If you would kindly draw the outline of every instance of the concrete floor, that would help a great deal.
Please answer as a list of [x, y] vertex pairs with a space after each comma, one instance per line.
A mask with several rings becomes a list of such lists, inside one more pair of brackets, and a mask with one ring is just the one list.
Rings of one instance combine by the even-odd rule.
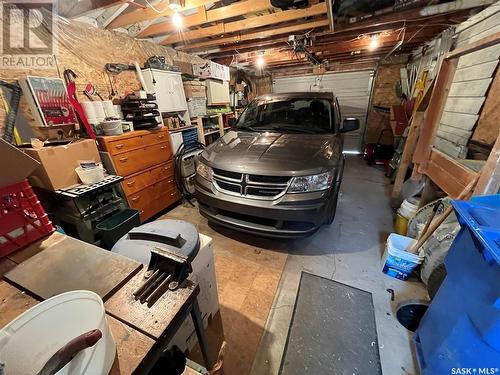
[[[184, 204], [169, 212], [166, 217], [188, 220], [196, 225], [199, 231], [213, 238], [221, 317], [225, 340], [229, 343], [224, 363], [225, 373], [229, 375], [278, 375], [301, 273], [305, 271], [350, 285], [371, 292], [373, 297], [382, 369], [384, 375], [416, 374], [411, 344], [411, 333], [399, 324], [395, 317], [395, 310], [399, 302], [409, 299], [425, 299], [427, 295], [424, 285], [417, 281], [405, 282], [388, 277], [381, 272], [381, 259], [387, 235], [393, 230], [392, 213], [389, 202], [391, 186], [381, 170], [367, 165], [358, 156], [350, 156], [347, 160], [335, 222], [330, 226], [325, 226], [308, 238], [297, 240], [276, 240], [244, 234], [208, 224], [195, 207]], [[395, 290], [395, 301], [391, 301], [387, 288]]]
[[[391, 278], [381, 273], [381, 258], [386, 238], [393, 228], [389, 197], [391, 186], [380, 170], [369, 166], [357, 156], [351, 156], [347, 160], [343, 183], [336, 218], [332, 225], [324, 227], [310, 238], [278, 244], [282, 249], [288, 251], [288, 256], [258, 350], [251, 371], [252, 375], [273, 375], [278, 373], [291, 318], [301, 272], [305, 271], [334, 280], [371, 292], [373, 297], [383, 375], [417, 374], [410, 342], [413, 335], [398, 323], [395, 317], [395, 310], [398, 303], [407, 299], [427, 298], [425, 287], [419, 281], [409, 281], [405, 282]], [[395, 292], [395, 301], [391, 301], [387, 288], [392, 288]], [[270, 243], [269, 247], [277, 247], [277, 243]]]

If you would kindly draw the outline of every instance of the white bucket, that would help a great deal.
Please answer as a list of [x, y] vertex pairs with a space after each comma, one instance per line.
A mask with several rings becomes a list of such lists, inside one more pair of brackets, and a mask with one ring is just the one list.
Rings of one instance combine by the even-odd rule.
[[114, 118], [118, 117], [113, 104], [111, 100], [107, 100], [102, 102], [103, 107], [106, 117], [107, 118], [111, 117]]
[[103, 336], [95, 345], [80, 352], [64, 367], [56, 374], [61, 375], [105, 375], [109, 373], [116, 355], [116, 346], [110, 330], [107, 323], [103, 303], [98, 295], [90, 291], [81, 290], [68, 292], [55, 296], [40, 303], [22, 314], [3, 328], [0, 332], [0, 361], [5, 364], [4, 375], [31, 374], [37, 374], [54, 354], [71, 340], [82, 334], [95, 329], [101, 330]]
[[99, 122], [104, 120], [106, 116], [103, 105], [103, 102], [99, 101], [93, 101], [92, 103], [91, 101], [95, 114], [96, 114], [96, 118]]
[[75, 170], [78, 176], [83, 184], [91, 184], [96, 183], [102, 181], [105, 177], [104, 168], [100, 165], [95, 166], [97, 167], [91, 168], [83, 168], [79, 165]]
[[105, 135], [118, 135], [123, 134], [123, 130], [121, 122], [121, 120], [112, 120], [108, 121], [103, 121], [99, 124], [102, 130]]
[[417, 241], [415, 239], [394, 233], [391, 233], [388, 238], [385, 251], [382, 259], [383, 263], [383, 272], [392, 277], [403, 280], [406, 280], [417, 266], [423, 262], [424, 257], [407, 252], [406, 250]]
[[405, 199], [402, 203], [398, 211], [398, 214], [404, 217], [409, 220], [411, 220], [415, 215], [419, 208], [419, 202], [418, 200], [413, 198], [408, 198], [410, 199]]
[[98, 124], [97, 114], [95, 110], [93, 102], [87, 101], [81, 103], [88, 121], [92, 124]]

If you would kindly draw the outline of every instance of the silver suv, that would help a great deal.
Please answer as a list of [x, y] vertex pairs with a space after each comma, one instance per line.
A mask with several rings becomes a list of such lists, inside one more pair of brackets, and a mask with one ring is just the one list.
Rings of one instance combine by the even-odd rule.
[[273, 94], [258, 97], [246, 108], [238, 120], [231, 123], [232, 129], [202, 152], [198, 161], [195, 187], [200, 213], [212, 222], [241, 231], [274, 237], [303, 237], [313, 233], [323, 224], [331, 224], [334, 219], [344, 165], [342, 133], [359, 129], [359, 120], [352, 118], [345, 119], [342, 124], [338, 102], [332, 93], [305, 92], [301, 93]]

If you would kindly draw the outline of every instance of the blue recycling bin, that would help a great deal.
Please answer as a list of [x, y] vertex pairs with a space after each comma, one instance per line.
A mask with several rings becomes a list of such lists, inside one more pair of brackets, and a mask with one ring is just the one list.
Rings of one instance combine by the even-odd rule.
[[479, 374], [500, 374], [500, 195], [475, 197], [469, 201], [452, 201], [461, 229], [444, 260], [448, 274], [421, 321], [414, 339], [421, 375], [460, 374], [464, 373]]

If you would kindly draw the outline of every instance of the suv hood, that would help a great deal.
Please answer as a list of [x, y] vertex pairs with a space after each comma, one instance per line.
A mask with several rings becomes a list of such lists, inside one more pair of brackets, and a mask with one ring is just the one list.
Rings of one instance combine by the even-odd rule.
[[342, 152], [342, 143], [340, 135], [330, 134], [313, 135], [309, 134], [286, 134], [271, 132], [258, 132], [236, 131], [231, 130], [218, 140], [212, 144], [202, 153], [201, 157], [205, 163], [212, 167], [224, 170], [236, 172], [269, 175], [310, 175], [325, 172], [336, 167]]

